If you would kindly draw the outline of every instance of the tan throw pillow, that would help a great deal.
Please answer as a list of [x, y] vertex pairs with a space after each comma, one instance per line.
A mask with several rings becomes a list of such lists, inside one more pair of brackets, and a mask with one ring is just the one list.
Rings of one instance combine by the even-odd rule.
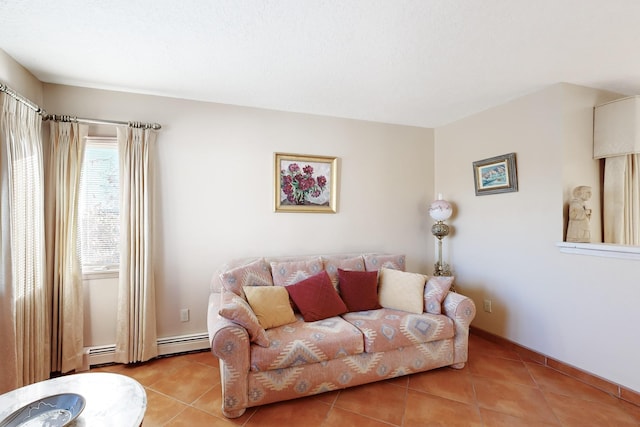
[[265, 329], [272, 328], [295, 322], [296, 318], [289, 301], [289, 295], [285, 287], [279, 286], [249, 286], [243, 288], [246, 297], [261, 326]]
[[424, 312], [424, 292], [427, 276], [421, 274], [405, 272], [386, 268], [381, 268], [379, 272], [379, 288], [378, 293], [380, 305], [385, 308], [395, 309], [420, 314]]
[[264, 328], [260, 325], [259, 321], [246, 300], [232, 292], [228, 291], [223, 291], [222, 304], [219, 310], [219, 315], [245, 328], [249, 332], [250, 341], [255, 343], [263, 347], [269, 347], [270, 342]]

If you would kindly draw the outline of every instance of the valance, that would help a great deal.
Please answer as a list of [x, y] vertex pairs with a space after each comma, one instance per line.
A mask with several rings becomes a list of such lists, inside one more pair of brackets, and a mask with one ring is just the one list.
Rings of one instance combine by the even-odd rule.
[[640, 96], [632, 96], [612, 101], [595, 107], [594, 118], [594, 137], [593, 158], [596, 159], [640, 153]]

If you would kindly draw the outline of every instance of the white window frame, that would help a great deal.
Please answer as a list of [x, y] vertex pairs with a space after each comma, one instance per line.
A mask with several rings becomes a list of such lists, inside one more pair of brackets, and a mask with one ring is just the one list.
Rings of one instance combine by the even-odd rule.
[[[82, 275], [84, 280], [102, 279], [118, 277], [119, 275], [119, 264], [108, 264], [110, 265], [88, 266], [82, 265]], [[111, 147], [115, 146], [117, 150], [117, 137], [100, 137], [90, 136], [85, 138], [85, 150], [90, 146], [98, 146], [103, 145]]]

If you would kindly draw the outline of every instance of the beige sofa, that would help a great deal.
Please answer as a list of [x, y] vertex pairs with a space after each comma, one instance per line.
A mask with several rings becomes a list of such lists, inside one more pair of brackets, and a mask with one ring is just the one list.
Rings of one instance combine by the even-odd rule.
[[[447, 366], [462, 368], [467, 360], [469, 326], [476, 313], [473, 300], [449, 290], [453, 278], [431, 277], [405, 271], [405, 257], [401, 255], [375, 254], [345, 254], [310, 257], [286, 257], [237, 260], [229, 263], [214, 275], [208, 311], [208, 326], [212, 353], [220, 359], [222, 398], [222, 412], [229, 418], [239, 417], [250, 407], [306, 396]], [[273, 321], [265, 311], [274, 310], [276, 306], [288, 313], [282, 318], [275, 317], [277, 326], [264, 328], [261, 323]], [[279, 302], [256, 300], [256, 289], [261, 295], [278, 295]], [[284, 289], [297, 310], [291, 319], [289, 299], [282, 303]]]

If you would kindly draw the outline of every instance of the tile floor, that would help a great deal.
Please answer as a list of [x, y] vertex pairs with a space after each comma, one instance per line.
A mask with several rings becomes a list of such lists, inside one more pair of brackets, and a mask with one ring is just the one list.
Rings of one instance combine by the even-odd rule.
[[348, 426], [368, 427], [387, 426], [580, 426], [640, 426], [640, 407], [625, 402], [549, 368], [523, 361], [516, 353], [472, 334], [470, 338], [470, 359], [463, 371], [445, 368], [305, 398], [249, 409], [240, 419], [228, 420], [221, 414], [218, 360], [209, 352], [205, 352], [162, 358], [132, 367], [116, 365], [91, 369], [128, 375], [139, 381], [146, 389], [148, 401], [143, 427], [166, 426], [283, 426], [325, 427]]

